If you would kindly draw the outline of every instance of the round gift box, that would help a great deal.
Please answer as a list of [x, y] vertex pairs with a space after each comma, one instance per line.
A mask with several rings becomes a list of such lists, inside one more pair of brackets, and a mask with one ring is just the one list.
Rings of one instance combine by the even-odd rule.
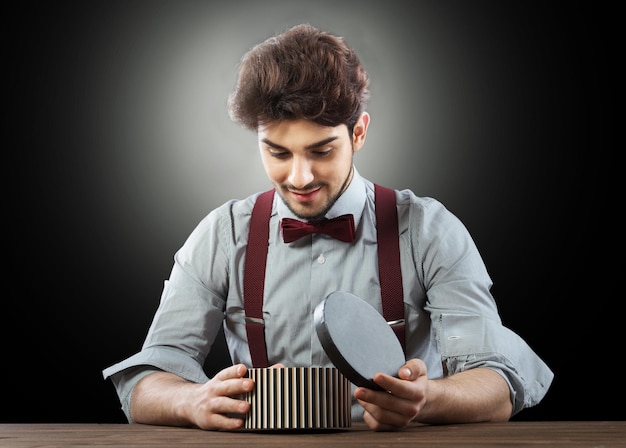
[[314, 317], [316, 331], [322, 347], [334, 365], [355, 385], [376, 390], [383, 390], [372, 380], [377, 371], [396, 377], [398, 370], [405, 362], [404, 350], [392, 327], [374, 307], [356, 295], [342, 291], [337, 291], [330, 294], [315, 308]]
[[258, 430], [267, 429], [328, 429], [351, 427], [351, 384], [338, 369], [331, 367], [288, 367], [284, 368], [249, 368], [247, 376], [254, 380], [255, 388], [244, 395], [244, 399], [250, 403], [250, 410], [245, 417], [244, 429]]

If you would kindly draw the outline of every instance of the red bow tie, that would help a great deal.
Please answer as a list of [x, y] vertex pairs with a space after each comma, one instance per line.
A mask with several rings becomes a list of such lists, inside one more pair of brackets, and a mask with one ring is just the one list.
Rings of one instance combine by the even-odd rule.
[[353, 242], [355, 230], [354, 227], [354, 220], [352, 214], [347, 214], [331, 219], [313, 223], [309, 222], [303, 222], [295, 219], [287, 218], [282, 219], [280, 225], [284, 242], [289, 243], [311, 233], [323, 233], [345, 242]]

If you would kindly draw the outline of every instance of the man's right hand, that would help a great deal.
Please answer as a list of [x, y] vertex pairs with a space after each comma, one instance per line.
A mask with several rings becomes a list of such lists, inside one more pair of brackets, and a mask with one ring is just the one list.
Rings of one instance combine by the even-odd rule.
[[247, 369], [243, 363], [224, 368], [204, 384], [193, 383], [169, 372], [159, 372], [148, 375], [139, 381], [135, 387], [131, 399], [131, 418], [133, 422], [158, 425], [179, 426], [192, 426], [207, 430], [235, 430], [243, 426], [244, 421], [241, 416], [249, 411], [249, 402], [234, 398], [253, 390], [254, 381], [245, 377]]
[[[204, 384], [192, 383], [176, 375], [166, 372], [153, 373], [140, 380], [135, 387], [131, 399], [131, 418], [133, 422], [148, 424], [174, 426], [191, 426], [206, 430], [219, 430], [232, 431], [243, 427], [245, 415], [249, 410], [250, 404], [238, 398], [254, 388], [254, 381], [246, 377], [247, 369], [243, 363], [224, 368]], [[271, 368], [283, 368], [283, 364], [274, 364]]]

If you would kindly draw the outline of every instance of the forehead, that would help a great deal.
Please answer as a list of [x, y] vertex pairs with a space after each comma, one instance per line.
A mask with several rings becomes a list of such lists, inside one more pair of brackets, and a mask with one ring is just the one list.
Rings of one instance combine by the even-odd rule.
[[334, 127], [321, 125], [309, 120], [285, 120], [283, 121], [278, 121], [259, 126], [257, 132], [259, 140], [269, 140], [275, 143], [287, 146], [286, 144], [307, 146], [312, 143], [331, 137], [341, 138], [348, 137], [347, 126], [342, 124]]

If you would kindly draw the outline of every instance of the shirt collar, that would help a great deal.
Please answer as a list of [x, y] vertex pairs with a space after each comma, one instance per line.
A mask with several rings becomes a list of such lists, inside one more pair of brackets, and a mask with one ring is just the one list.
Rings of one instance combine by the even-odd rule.
[[[354, 168], [353, 177], [348, 187], [326, 214], [326, 218], [332, 219], [332, 218], [346, 214], [352, 214], [354, 218], [355, 227], [358, 227], [360, 220], [362, 216], [366, 200], [366, 186], [363, 178], [361, 177], [356, 168]], [[283, 201], [280, 195], [276, 194], [274, 199], [277, 213], [280, 219], [286, 217], [300, 219], [292, 213]]]

